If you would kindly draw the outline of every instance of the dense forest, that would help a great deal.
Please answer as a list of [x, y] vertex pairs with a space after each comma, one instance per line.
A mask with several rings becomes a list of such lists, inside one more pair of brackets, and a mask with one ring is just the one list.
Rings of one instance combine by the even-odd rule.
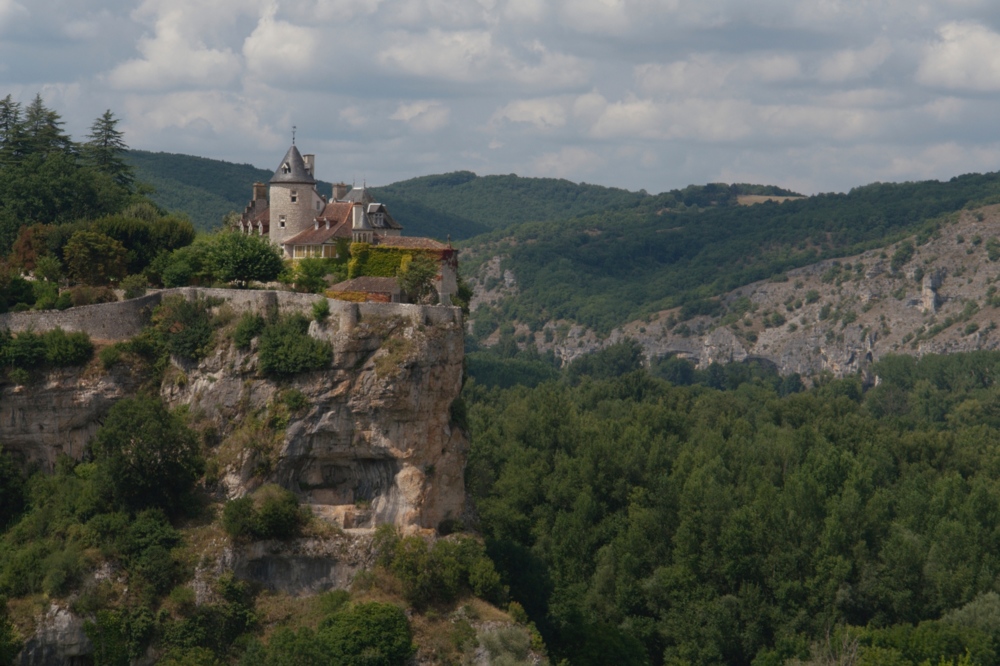
[[916, 234], [918, 243], [934, 234], [947, 215], [964, 207], [1000, 201], [1000, 174], [974, 174], [941, 181], [894, 184], [878, 183], [854, 189], [845, 194], [827, 194], [781, 203], [767, 203], [746, 207], [725, 206], [688, 211], [642, 210], [607, 212], [561, 222], [527, 223], [468, 242], [472, 259], [463, 265], [467, 274], [475, 274], [479, 263], [498, 255], [504, 258], [501, 267], [512, 270], [518, 282], [518, 294], [474, 313], [479, 335], [488, 335], [502, 323], [518, 320], [538, 331], [546, 321], [563, 319], [579, 322], [604, 335], [618, 325], [666, 308], [683, 306], [682, 316], [713, 313], [719, 305], [712, 299], [739, 286], [826, 258], [852, 254], [865, 249], [886, 246], [905, 236]]
[[[856, 378], [830, 381], [806, 391], [764, 369], [731, 364], [696, 372], [683, 361], [661, 362], [642, 370], [634, 344], [615, 346], [535, 387], [489, 388], [472, 378], [465, 390], [472, 443], [467, 480], [489, 551], [510, 589], [541, 630], [553, 652], [575, 664], [991, 664], [1000, 657], [1000, 559], [1000, 458], [998, 452], [1000, 353], [886, 358], [874, 367], [882, 383], [866, 392]], [[495, 365], [487, 381], [498, 384]]]

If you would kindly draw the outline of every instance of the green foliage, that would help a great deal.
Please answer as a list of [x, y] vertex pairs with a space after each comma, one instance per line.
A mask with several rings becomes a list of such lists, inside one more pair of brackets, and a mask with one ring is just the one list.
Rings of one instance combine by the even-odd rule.
[[606, 379], [620, 376], [641, 369], [645, 358], [642, 347], [637, 341], [626, 339], [621, 342], [613, 344], [598, 351], [581, 357], [571, 363], [567, 370], [567, 374], [570, 379], [577, 379], [586, 374], [596, 379]]
[[124, 297], [127, 299], [137, 298], [145, 295], [148, 284], [146, 277], [142, 275], [129, 275], [122, 280], [120, 285], [124, 292]]
[[892, 256], [890, 265], [893, 272], [898, 272], [907, 263], [911, 260], [915, 252], [915, 248], [912, 242], [907, 240], [907, 241], [900, 242]]
[[409, 603], [418, 608], [423, 608], [431, 604], [452, 602], [462, 594], [471, 593], [494, 603], [503, 602], [506, 592], [492, 562], [486, 555], [481, 542], [469, 537], [457, 537], [438, 540], [431, 546], [417, 535], [384, 542], [381, 549], [381, 561], [402, 583], [404, 595]]
[[308, 336], [309, 319], [297, 314], [280, 318], [266, 325], [260, 336], [259, 359], [259, 368], [262, 374], [276, 376], [289, 375], [324, 367], [332, 361], [332, 350], [329, 343]]
[[164, 299], [154, 311], [152, 321], [156, 330], [164, 340], [169, 353], [188, 360], [197, 360], [204, 357], [211, 348], [212, 332], [211, 318], [208, 310], [209, 305], [204, 299], [188, 300], [182, 296], [172, 296]]
[[[846, 194], [823, 194], [799, 200], [742, 207], [721, 205], [693, 210], [664, 203], [667, 196], [647, 197], [634, 206], [563, 220], [542, 217], [538, 223], [517, 224], [471, 242], [464, 269], [474, 273], [479, 263], [499, 255], [518, 280], [518, 293], [496, 305], [501, 321], [517, 320], [528, 325], [562, 319], [581, 323], [604, 335], [616, 326], [654, 312], [722, 295], [740, 286], [829, 258], [844, 256], [935, 229], [946, 214], [973, 202], [1000, 195], [1000, 174], [964, 175], [947, 182], [879, 184], [856, 188]], [[831, 276], [831, 280], [853, 278], [853, 272]]]
[[336, 614], [324, 621], [318, 633], [319, 637], [328, 648], [332, 663], [340, 663], [346, 666], [366, 666], [373, 663], [382, 666], [403, 666], [414, 653], [408, 622], [403, 610], [391, 604], [372, 602], [356, 605]]
[[[472, 443], [466, 478], [489, 553], [511, 594], [540, 628], [554, 654], [575, 663], [775, 663], [808, 658], [808, 645], [822, 645], [829, 628], [848, 626], [862, 663], [994, 663], [999, 648], [993, 538], [1000, 528], [1000, 468], [997, 403], [1000, 353], [977, 352], [947, 356], [885, 357], [874, 368], [882, 383], [864, 394], [857, 379], [830, 381], [807, 391], [786, 393], [784, 380], [737, 364], [703, 372], [688, 368], [685, 385], [698, 377], [708, 385], [672, 386], [639, 373], [575, 384], [548, 382], [534, 388], [486, 389], [474, 382], [465, 387]], [[681, 360], [654, 362], [652, 370], [684, 375]]]
[[248, 496], [227, 502], [223, 510], [222, 521], [223, 527], [230, 536], [237, 539], [257, 540], [276, 539], [289, 539], [297, 535], [307, 519], [295, 494], [274, 484], [267, 484], [258, 489], [252, 497]]
[[165, 210], [177, 211], [188, 216], [199, 231], [215, 231], [219, 226], [224, 216], [231, 211], [244, 209], [251, 195], [250, 184], [257, 182], [267, 182], [272, 175], [271, 171], [256, 168], [248, 164], [236, 164], [200, 157], [168, 153], [131, 150], [124, 155], [124, 159], [134, 170], [137, 180], [147, 183], [154, 188], [149, 197]]
[[414, 652], [409, 625], [402, 609], [387, 603], [371, 602], [335, 608], [321, 623], [317, 632], [304, 627], [297, 632], [286, 628], [275, 631], [266, 647], [259, 643], [251, 644], [240, 662], [241, 666], [377, 666], [402, 666], [408, 663]]
[[308, 293], [322, 293], [327, 287], [326, 275], [332, 273], [339, 278], [347, 275], [343, 264], [330, 259], [316, 258], [305, 258], [296, 261], [293, 280], [296, 291]]
[[267, 238], [251, 234], [244, 234], [233, 231], [221, 231], [213, 239], [208, 250], [210, 262], [218, 279], [224, 282], [234, 283], [238, 288], [247, 288], [251, 282], [266, 282], [274, 280], [284, 268], [280, 252]]
[[12, 335], [6, 331], [0, 331], [0, 360], [6, 367], [27, 370], [31, 370], [45, 366], [54, 367], [63, 367], [84, 364], [92, 358], [94, 348], [89, 336], [82, 332], [67, 333], [58, 327], [41, 335], [28, 331]]
[[328, 299], [324, 298], [315, 302], [312, 307], [312, 311], [313, 319], [318, 323], [324, 323], [328, 318], [330, 314], [330, 308]]
[[253, 338], [257, 337], [264, 329], [265, 325], [265, 321], [263, 316], [255, 312], [244, 312], [238, 322], [233, 335], [234, 342], [237, 348], [245, 350], [249, 348]]
[[66, 333], [58, 327], [41, 335], [45, 350], [45, 362], [54, 367], [61, 367], [85, 364], [93, 357], [94, 346], [86, 332], [76, 332]]
[[121, 243], [104, 234], [92, 231], [78, 231], [69, 240], [64, 249], [64, 256], [70, 277], [87, 285], [103, 285], [120, 279], [126, 275], [126, 249]]
[[12, 666], [23, 645], [13, 625], [9, 620], [7, 613], [7, 601], [5, 597], [0, 596], [0, 666]]
[[[19, 517], [26, 507], [26, 493], [27, 489], [24, 476], [18, 468], [11, 456], [0, 445], [0, 534], [15, 520]], [[2, 618], [3, 604], [0, 604], [0, 616]]]
[[408, 303], [436, 303], [436, 293], [434, 281], [439, 268], [437, 260], [424, 253], [420, 253], [413, 255], [404, 255], [396, 272], [396, 276], [401, 290]]
[[113, 406], [91, 443], [91, 452], [100, 469], [100, 486], [118, 507], [125, 510], [138, 511], [148, 507], [159, 507], [171, 515], [179, 514], [189, 506], [189, 497], [203, 466], [196, 435], [176, 415], [170, 414], [157, 398], [140, 396], [121, 400]]
[[989, 261], [994, 262], [1000, 259], [1000, 240], [995, 237], [991, 237], [986, 243], [987, 254]]

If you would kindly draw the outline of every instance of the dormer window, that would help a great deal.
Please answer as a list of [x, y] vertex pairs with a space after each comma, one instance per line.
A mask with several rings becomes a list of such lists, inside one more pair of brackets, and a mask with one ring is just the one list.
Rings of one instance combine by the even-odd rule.
[[286, 161], [286, 162], [283, 163], [281, 167], [282, 173], [287, 174], [291, 173], [291, 167], [290, 163]]
[[292, 190], [290, 195], [291, 199], [291, 203], [297, 203], [297, 197], [298, 199], [297, 191], [293, 190]]
[[279, 228], [285, 229], [286, 225], [286, 216], [284, 215], [280, 215], [279, 218]]

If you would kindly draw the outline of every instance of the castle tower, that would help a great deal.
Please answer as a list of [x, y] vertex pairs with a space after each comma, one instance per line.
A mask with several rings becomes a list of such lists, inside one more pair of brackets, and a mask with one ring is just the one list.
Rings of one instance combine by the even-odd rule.
[[269, 182], [270, 206], [270, 240], [275, 244], [281, 246], [284, 240], [314, 226], [314, 220], [323, 208], [323, 200], [316, 190], [316, 181], [313, 174], [313, 156], [309, 154], [307, 162], [294, 144], [289, 149]]

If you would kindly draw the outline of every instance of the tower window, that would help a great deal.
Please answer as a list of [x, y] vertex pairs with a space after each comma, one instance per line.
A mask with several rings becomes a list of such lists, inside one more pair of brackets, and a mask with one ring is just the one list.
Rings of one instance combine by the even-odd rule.
[[291, 199], [291, 203], [296, 203], [297, 201], [298, 196], [297, 195], [297, 191], [293, 190], [292, 190], [290, 195]]
[[284, 174], [288, 174], [291, 172], [291, 168], [290, 163], [286, 161], [282, 165], [281, 169]]
[[284, 215], [280, 215], [279, 218], [279, 227], [283, 229], [286, 225], [286, 216]]

